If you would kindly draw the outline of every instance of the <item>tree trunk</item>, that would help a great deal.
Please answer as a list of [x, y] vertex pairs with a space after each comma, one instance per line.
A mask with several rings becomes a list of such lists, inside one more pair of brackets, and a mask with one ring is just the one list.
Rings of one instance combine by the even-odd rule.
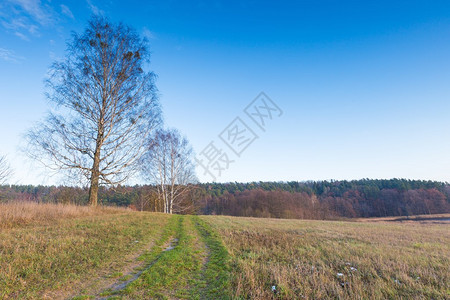
[[99, 181], [99, 157], [95, 156], [94, 159], [93, 171], [92, 171], [89, 194], [89, 204], [92, 206], [96, 207], [98, 203], [98, 199]]
[[91, 180], [91, 182], [89, 192], [89, 204], [92, 206], [96, 207], [98, 203], [98, 196], [99, 182], [99, 178], [98, 173], [96, 177], [93, 173]]
[[99, 135], [97, 139], [96, 147], [94, 155], [94, 159], [91, 176], [90, 182], [89, 199], [89, 204], [92, 206], [96, 207], [98, 203], [98, 199], [99, 181], [100, 173], [99, 169], [100, 165], [100, 158], [101, 138], [102, 134], [100, 132]]
[[174, 187], [173, 182], [170, 189], [169, 202], [169, 213], [171, 214], [173, 213], [173, 209], [174, 195]]

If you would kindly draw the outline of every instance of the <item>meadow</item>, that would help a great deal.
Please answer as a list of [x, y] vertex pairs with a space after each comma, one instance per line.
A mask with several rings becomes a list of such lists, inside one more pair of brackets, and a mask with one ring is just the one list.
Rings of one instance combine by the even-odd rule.
[[373, 222], [317, 221], [221, 217], [203, 217], [222, 238], [233, 262], [233, 270], [232, 282], [234, 298], [249, 299], [268, 299], [272, 298], [289, 299], [448, 299], [450, 295], [450, 223], [404, 222], [400, 223], [389, 220]]
[[448, 222], [414, 221], [399, 222], [391, 219], [364, 219], [353, 221], [325, 221], [270, 219], [218, 216], [167, 215], [159, 213], [139, 212], [117, 208], [94, 208], [64, 205], [15, 203], [0, 205], [0, 299], [315, 299], [448, 299], [450, 295], [450, 238]]
[[164, 214], [139, 214], [130, 210], [115, 208], [94, 208], [65, 205], [14, 203], [0, 205], [0, 299], [63, 299], [83, 291], [89, 280], [89, 285], [121, 271], [126, 265], [130, 255], [149, 247], [160, 234], [168, 219]]

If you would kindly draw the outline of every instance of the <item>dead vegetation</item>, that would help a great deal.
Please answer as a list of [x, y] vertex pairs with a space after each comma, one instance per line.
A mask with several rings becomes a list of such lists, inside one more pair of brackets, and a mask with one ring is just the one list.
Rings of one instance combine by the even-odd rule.
[[[150, 251], [142, 257], [148, 262], [157, 261], [124, 290], [123, 296], [134, 299], [142, 296], [210, 299], [229, 298], [227, 292], [231, 290], [231, 296], [238, 299], [447, 299], [450, 288], [450, 246], [449, 223], [439, 223], [416, 221], [399, 222], [387, 219], [374, 222], [320, 221], [244, 218], [217, 216], [187, 217], [134, 211], [112, 208], [100, 208], [28, 203], [0, 204], [0, 299], [20, 297], [26, 299], [49, 298], [58, 299], [70, 294], [75, 295], [97, 294], [105, 282], [114, 279], [125, 282], [131, 278], [135, 258], [152, 245], [158, 245], [157, 251]], [[178, 245], [169, 251], [163, 251], [172, 237], [178, 238]]]
[[10, 202], [8, 203], [0, 203], [0, 229], [4, 229], [31, 224], [46, 224], [63, 219], [69, 219], [86, 216], [109, 214], [125, 213], [130, 210], [124, 208], [106, 207], [98, 207], [80, 206], [68, 204], [41, 204], [34, 202]]
[[412, 222], [382, 222], [372, 223], [329, 221], [314, 221], [244, 218], [215, 216], [203, 218], [221, 235], [233, 261], [233, 278], [232, 283], [236, 298], [267, 299], [275, 298], [288, 299], [446, 299], [450, 290], [450, 274], [448, 270], [450, 263], [450, 237], [448, 224], [440, 224]]
[[160, 234], [168, 219], [168, 215], [111, 208], [96, 208], [56, 205], [40, 205], [28, 203], [1, 205], [3, 220], [8, 220], [8, 228], [0, 228], [0, 299], [65, 299], [69, 295], [82, 293], [101, 284], [104, 276], [108, 277], [118, 272], [126, 271], [130, 259], [145, 251]]

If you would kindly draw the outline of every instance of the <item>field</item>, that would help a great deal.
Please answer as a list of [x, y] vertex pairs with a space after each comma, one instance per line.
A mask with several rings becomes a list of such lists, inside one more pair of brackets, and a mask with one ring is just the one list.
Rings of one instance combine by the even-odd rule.
[[222, 237], [235, 265], [233, 279], [234, 295], [241, 298], [266, 299], [275, 296], [281, 298], [296, 299], [303, 298], [310, 299], [337, 298], [360, 299], [393, 299], [397, 298], [410, 299], [444, 299], [450, 297], [450, 229], [448, 224], [405, 223], [385, 222], [378, 223], [364, 222], [308, 221], [219, 217], [204, 217]]
[[218, 299], [402, 299], [450, 299], [450, 222], [397, 220], [319, 221], [243, 218], [219, 216], [183, 216], [131, 211], [123, 209], [27, 204], [0, 204], [0, 299]]

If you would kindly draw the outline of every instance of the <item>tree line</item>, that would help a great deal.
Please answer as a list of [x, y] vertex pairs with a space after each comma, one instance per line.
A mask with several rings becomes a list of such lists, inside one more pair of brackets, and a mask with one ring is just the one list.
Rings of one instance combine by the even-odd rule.
[[349, 218], [364, 217], [408, 216], [409, 215], [445, 213], [450, 212], [450, 185], [442, 182], [399, 179], [381, 180], [374, 180], [364, 179], [351, 181], [287, 182], [264, 182], [242, 183], [210, 184], [202, 185], [207, 193], [199, 206], [204, 214], [220, 214], [241, 216], [288, 218], [324, 219], [345, 217]]
[[[370, 217], [405, 216], [423, 214], [450, 213], [450, 185], [442, 182], [398, 179], [384, 180], [374, 180], [365, 179], [352, 181], [286, 182], [219, 183], [191, 184], [185, 192], [179, 195], [178, 204], [172, 211], [176, 213], [190, 213], [258, 217], [312, 219], [324, 219]], [[99, 187], [99, 203], [103, 205], [113, 205], [129, 207], [135, 210], [161, 212], [165, 211], [164, 197], [160, 197], [161, 190], [157, 185], [138, 185], [134, 186], [118, 186], [114, 188]], [[4, 186], [0, 187], [0, 196], [3, 201], [14, 200], [60, 203], [88, 204], [89, 199], [89, 188], [54, 186]]]

